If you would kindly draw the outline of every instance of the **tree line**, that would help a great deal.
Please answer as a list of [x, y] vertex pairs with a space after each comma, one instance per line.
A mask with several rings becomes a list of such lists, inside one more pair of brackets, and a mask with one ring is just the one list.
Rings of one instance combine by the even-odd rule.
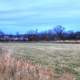
[[46, 31], [40, 32], [39, 33], [37, 29], [34, 31], [32, 31], [32, 30], [28, 32], [25, 34], [20, 34], [18, 33], [14, 35], [8, 34], [3, 33], [5, 32], [0, 31], [0, 41], [55, 41], [59, 40], [57, 41], [61, 40], [65, 41], [63, 40], [80, 40], [80, 31], [75, 31], [77, 32], [71, 31], [66, 31], [64, 27], [60, 25], [58, 25], [52, 29]]

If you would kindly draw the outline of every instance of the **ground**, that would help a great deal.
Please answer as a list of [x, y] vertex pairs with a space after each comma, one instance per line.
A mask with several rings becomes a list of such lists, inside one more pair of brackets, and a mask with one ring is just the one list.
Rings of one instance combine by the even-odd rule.
[[[55, 76], [54, 75], [55, 79], [55, 80], [59, 79], [58, 80], [80, 80], [80, 44], [61, 44], [57, 43], [59, 44], [51, 43], [0, 43], [0, 46], [9, 48], [11, 51], [11, 53], [16, 55], [17, 56], [21, 56], [25, 57], [30, 60], [34, 63], [36, 64], [40, 64], [41, 66], [46, 67], [52, 68], [53, 72], [54, 70]], [[70, 75], [70, 78], [67, 79], [66, 77], [67, 76], [69, 77]], [[61, 78], [58, 79], [58, 77], [59, 77]], [[74, 79], [72, 78], [71, 77], [74, 77]], [[64, 79], [65, 77], [66, 79]]]

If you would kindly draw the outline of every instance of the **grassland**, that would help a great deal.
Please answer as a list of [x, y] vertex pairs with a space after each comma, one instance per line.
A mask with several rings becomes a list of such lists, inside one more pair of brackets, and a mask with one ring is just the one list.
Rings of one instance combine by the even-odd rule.
[[[6, 48], [6, 47], [11, 50], [11, 53], [15, 55], [13, 56], [18, 56], [16, 57], [22, 56], [28, 60], [29, 60], [33, 63], [35, 64], [39, 64], [43, 67], [47, 67], [52, 69], [54, 73], [54, 79], [52, 80], [80, 80], [80, 44], [62, 44], [46, 43], [0, 43], [0, 46]], [[73, 77], [75, 78], [72, 78]]]

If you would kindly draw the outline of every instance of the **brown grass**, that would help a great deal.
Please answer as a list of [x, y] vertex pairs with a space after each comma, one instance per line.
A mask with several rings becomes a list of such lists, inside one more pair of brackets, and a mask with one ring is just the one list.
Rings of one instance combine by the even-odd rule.
[[21, 57], [16, 58], [12, 56], [11, 51], [8, 49], [4, 50], [6, 49], [1, 48], [0, 61], [0, 80], [53, 80], [53, 73], [52, 69], [47, 68], [43, 68], [39, 65], [34, 65], [36, 64], [30, 63], [32, 62]]
[[29, 60], [28, 60], [21, 56], [20, 57], [16, 57], [12, 54], [12, 50], [11, 50], [8, 48], [3, 47], [3, 49], [1, 46], [0, 51], [0, 80], [76, 80], [73, 74], [71, 73], [67, 70], [64, 70], [66, 71], [62, 73], [61, 76], [57, 77], [58, 76], [55, 72], [54, 70], [54, 73], [52, 68], [50, 68], [43, 67], [39, 64], [34, 64]]

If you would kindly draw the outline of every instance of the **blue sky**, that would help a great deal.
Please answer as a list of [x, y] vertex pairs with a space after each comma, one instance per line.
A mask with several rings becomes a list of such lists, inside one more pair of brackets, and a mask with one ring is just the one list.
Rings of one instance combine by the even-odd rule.
[[56, 26], [57, 25], [63, 25], [61, 26], [66, 27], [67, 30], [80, 30], [80, 1], [78, 0], [0, 0], [0, 29], [3, 31], [10, 33], [15, 33], [17, 32], [24, 33], [30, 30], [33, 30], [38, 29], [39, 31], [46, 30], [50, 29]]

